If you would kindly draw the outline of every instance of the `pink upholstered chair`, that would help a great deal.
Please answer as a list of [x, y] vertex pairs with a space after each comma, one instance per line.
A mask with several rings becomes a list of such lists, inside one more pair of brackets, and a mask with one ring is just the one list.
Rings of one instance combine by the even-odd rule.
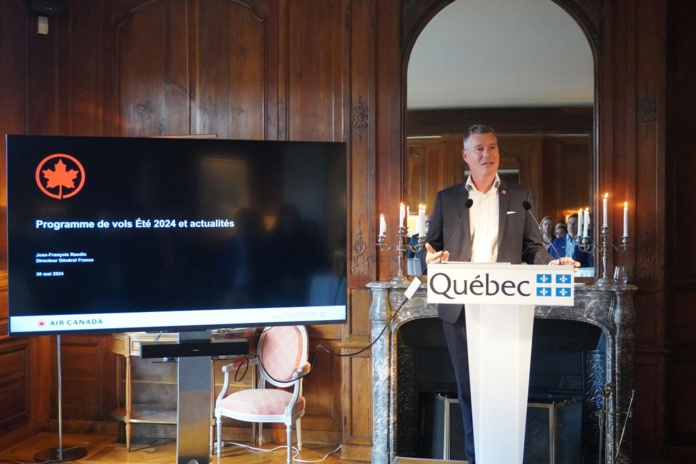
[[294, 424], [297, 432], [297, 447], [301, 450], [301, 433], [300, 418], [305, 414], [305, 399], [302, 395], [302, 375], [309, 371], [310, 365], [307, 360], [308, 356], [308, 338], [305, 326], [278, 326], [267, 328], [260, 336], [257, 348], [258, 357], [255, 361], [259, 368], [260, 377], [258, 387], [227, 394], [229, 383], [238, 363], [232, 363], [223, 367], [224, 381], [222, 389], [216, 400], [214, 412], [216, 420], [217, 457], [220, 457], [223, 444], [221, 437], [221, 420], [225, 417], [258, 424], [259, 444], [262, 444], [262, 426], [264, 422], [286, 424], [287, 462], [292, 463], [292, 429]]

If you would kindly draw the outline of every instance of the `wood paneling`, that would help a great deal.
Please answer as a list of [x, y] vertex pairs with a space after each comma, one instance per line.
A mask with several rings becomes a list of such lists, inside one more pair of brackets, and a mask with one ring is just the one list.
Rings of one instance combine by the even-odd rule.
[[541, 196], [538, 201], [537, 213], [540, 218], [547, 215], [552, 216], [555, 220], [566, 219], [569, 210], [575, 212], [581, 208], [594, 204], [593, 180], [594, 164], [591, 138], [582, 136], [544, 137], [542, 152], [541, 167]]
[[[24, 73], [19, 70], [25, 70], [27, 49], [26, 36], [26, 27], [30, 24], [26, 19], [22, 2], [18, 0], [4, 2], [0, 7], [0, 45], [0, 69], [0, 100], [3, 108], [0, 112], [0, 142], [0, 179], [4, 180], [0, 183], [0, 243], [6, 243], [7, 237], [7, 227], [5, 210], [6, 204], [6, 185], [4, 181], [6, 174], [5, 154], [6, 150], [4, 134], [21, 133], [25, 132], [26, 100], [26, 86]], [[0, 249], [0, 269], [7, 269], [7, 249], [3, 245]], [[4, 314], [0, 312], [0, 321], [4, 319]]]
[[[344, 64], [346, 60], [344, 54], [344, 46], [346, 23], [341, 0], [327, 0], [319, 2], [308, 0], [288, 1], [288, 6], [281, 15], [283, 38], [281, 38], [282, 50], [280, 60], [283, 71], [281, 82], [283, 93], [281, 98], [285, 112], [283, 116], [287, 123], [286, 137], [290, 140], [335, 141], [344, 139], [343, 120], [340, 109], [343, 101], [343, 87], [345, 80]], [[311, 27], [299, 26], [310, 23]]]
[[120, 135], [131, 136], [189, 135], [190, 123], [190, 92], [188, 66], [189, 49], [188, 4], [187, 0], [171, 0], [173, 1], [144, 2], [124, 11], [118, 13], [119, 22], [115, 31], [117, 35], [116, 49], [117, 77], [115, 84], [117, 91]]
[[17, 346], [5, 346], [0, 349], [0, 370], [3, 374], [0, 383], [0, 390], [2, 399], [0, 403], [0, 432], [9, 430], [12, 425], [28, 419], [30, 411], [29, 406], [30, 397], [29, 380], [29, 362], [28, 343]]
[[190, 79], [192, 86], [193, 133], [204, 134], [214, 134], [222, 138], [267, 139], [269, 128], [276, 125], [277, 111], [275, 106], [277, 87], [274, 83], [277, 73], [278, 49], [274, 45], [274, 35], [277, 31], [277, 14], [268, 8], [268, 2], [260, 2], [258, 7], [252, 3], [216, 0], [198, 3], [194, 21], [195, 31], [191, 31], [190, 44], [197, 44], [197, 48], [189, 47], [194, 63]]
[[408, 136], [418, 136], [460, 134], [469, 127], [475, 124], [485, 123], [495, 128], [497, 132], [501, 133], [565, 135], [570, 134], [583, 134], [590, 135], [593, 131], [593, 107], [539, 107], [537, 108], [477, 108], [455, 109], [409, 110], [407, 114], [407, 124], [406, 128]]

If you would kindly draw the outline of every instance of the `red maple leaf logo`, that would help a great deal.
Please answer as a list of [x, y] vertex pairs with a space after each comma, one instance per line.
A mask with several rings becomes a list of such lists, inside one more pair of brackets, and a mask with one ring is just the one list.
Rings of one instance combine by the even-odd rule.
[[46, 185], [47, 189], [58, 187], [59, 189], [59, 197], [62, 197], [62, 186], [73, 190], [75, 186], [74, 181], [78, 174], [78, 171], [73, 169], [66, 169], [66, 164], [60, 159], [55, 163], [53, 172], [49, 169], [42, 170], [43, 175], [48, 181]]
[[[85, 176], [84, 169], [79, 161], [75, 158], [69, 155], [63, 154], [55, 154], [47, 157], [38, 165], [36, 172], [36, 181], [40, 189], [47, 195], [59, 199], [69, 198], [77, 193], [84, 186]], [[59, 159], [51, 165], [48, 163], [55, 158]], [[76, 187], [75, 182], [79, 177], [79, 183]], [[46, 180], [45, 185], [43, 179]]]

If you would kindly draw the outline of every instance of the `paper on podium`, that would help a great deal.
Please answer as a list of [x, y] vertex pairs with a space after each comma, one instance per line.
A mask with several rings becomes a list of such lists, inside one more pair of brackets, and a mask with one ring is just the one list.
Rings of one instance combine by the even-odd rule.
[[569, 265], [518, 265], [506, 263], [443, 262], [429, 264], [427, 295], [427, 303], [464, 304], [498, 304], [560, 306], [574, 306], [574, 268]]

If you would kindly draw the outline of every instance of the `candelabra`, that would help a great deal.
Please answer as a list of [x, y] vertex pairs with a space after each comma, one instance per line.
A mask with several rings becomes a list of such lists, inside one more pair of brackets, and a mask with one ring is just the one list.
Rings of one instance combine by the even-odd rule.
[[[391, 279], [390, 283], [396, 286], [404, 286], [408, 285], [409, 281], [403, 271], [403, 260], [405, 252], [410, 252], [415, 253], [424, 249], [425, 237], [419, 235], [417, 244], [409, 243], [408, 227], [402, 226], [398, 228], [397, 237], [397, 241], [395, 245], [395, 249], [398, 257], [398, 272], [396, 276]], [[391, 251], [393, 246], [386, 244], [386, 234], [382, 234], [377, 236], [377, 246], [382, 250]]]
[[601, 243], [596, 245], [590, 241], [590, 237], [586, 236], [579, 237], [577, 245], [581, 251], [592, 254], [596, 249], [600, 250], [602, 267], [601, 272], [601, 276], [597, 281], [597, 285], [609, 285], [620, 282], [615, 282], [607, 275], [607, 255], [609, 250], [612, 249], [620, 253], [625, 253], [628, 248], [628, 237], [624, 235], [621, 238], [621, 244], [617, 246], [610, 242], [610, 234], [607, 226], [602, 226], [600, 238]]

